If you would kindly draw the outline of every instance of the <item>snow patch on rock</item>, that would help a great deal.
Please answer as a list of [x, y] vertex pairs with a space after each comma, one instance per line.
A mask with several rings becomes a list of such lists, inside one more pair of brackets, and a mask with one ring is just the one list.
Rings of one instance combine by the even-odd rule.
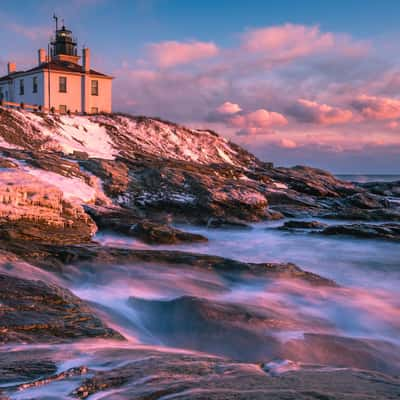
[[51, 186], [55, 186], [63, 192], [64, 198], [74, 202], [85, 203], [94, 202], [97, 197], [97, 192], [96, 188], [90, 186], [82, 180], [76, 177], [66, 177], [50, 171], [28, 167], [24, 167], [23, 170], [43, 182]]

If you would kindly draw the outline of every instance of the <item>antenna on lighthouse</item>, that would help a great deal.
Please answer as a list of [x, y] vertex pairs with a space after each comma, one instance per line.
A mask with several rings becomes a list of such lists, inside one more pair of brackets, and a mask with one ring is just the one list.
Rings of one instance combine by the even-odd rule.
[[58, 15], [57, 17], [55, 13], [53, 15], [53, 19], [55, 20], [56, 28], [56, 32], [58, 29]]

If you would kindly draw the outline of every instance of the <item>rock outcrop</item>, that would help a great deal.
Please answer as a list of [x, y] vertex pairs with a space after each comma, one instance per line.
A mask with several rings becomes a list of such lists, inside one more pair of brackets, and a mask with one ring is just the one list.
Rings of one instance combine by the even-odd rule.
[[325, 235], [346, 235], [353, 236], [359, 238], [384, 239], [389, 240], [400, 241], [400, 224], [393, 223], [379, 224], [363, 224], [358, 224], [336, 225], [329, 226], [323, 229], [321, 233]]
[[81, 206], [71, 203], [63, 198], [63, 192], [50, 184], [46, 184], [33, 176], [17, 169], [9, 171], [3, 171], [0, 175], [0, 237], [9, 240], [25, 240], [61, 244], [89, 242], [96, 231], [97, 227]]
[[[359, 185], [341, 180], [322, 170], [301, 166], [290, 168], [274, 168], [272, 164], [263, 162], [244, 150], [213, 132], [205, 130], [194, 130], [158, 119], [114, 114], [85, 117], [76, 117], [34, 114], [23, 111], [0, 109], [0, 136], [10, 145], [0, 150], [7, 157], [6, 168], [10, 168], [18, 161], [25, 162], [37, 172], [47, 171], [82, 182], [97, 190], [90, 200], [91, 205], [119, 207], [131, 214], [157, 222], [186, 222], [213, 226], [212, 221], [223, 227], [235, 224], [239, 226], [250, 222], [283, 217], [318, 217], [369, 220], [400, 219], [398, 204], [384, 198], [389, 193], [396, 195], [396, 185], [377, 186]], [[97, 214], [104, 226], [109, 225], [105, 221], [111, 214], [98, 208]], [[83, 198], [80, 205], [89, 203], [88, 199]]]
[[109, 328], [94, 315], [86, 304], [66, 289], [40, 281], [27, 280], [8, 275], [0, 274], [0, 344], [8, 343], [47, 342], [61, 342], [67, 340], [96, 337], [122, 339], [121, 335]]
[[328, 225], [318, 221], [311, 221], [293, 220], [289, 220], [291, 221], [287, 221], [278, 229], [287, 230], [311, 230], [322, 229], [328, 227], [326, 226]]
[[45, 269], [49, 269], [62, 272], [64, 266], [71, 264], [78, 265], [94, 265], [103, 266], [141, 263], [153, 263], [185, 269], [198, 269], [206, 271], [214, 271], [229, 278], [243, 274], [254, 276], [275, 278], [300, 280], [314, 286], [321, 286], [336, 287], [337, 285], [334, 281], [304, 270], [291, 263], [248, 263], [216, 256], [169, 250], [137, 250], [104, 246], [93, 244], [74, 246], [75, 245], [65, 246], [47, 245], [23, 241], [8, 242], [0, 240], [0, 249], [14, 254], [26, 261]]
[[132, 226], [129, 231], [129, 235], [137, 238], [149, 244], [174, 244], [183, 243], [206, 242], [207, 238], [201, 235], [187, 232], [168, 226], [148, 221], [142, 221]]

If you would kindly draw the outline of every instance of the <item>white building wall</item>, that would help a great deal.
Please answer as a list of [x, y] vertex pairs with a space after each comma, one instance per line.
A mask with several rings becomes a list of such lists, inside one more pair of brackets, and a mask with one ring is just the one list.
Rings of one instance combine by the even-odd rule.
[[[44, 99], [44, 76], [43, 72], [39, 72], [31, 74], [21, 75], [12, 80], [12, 93], [10, 101], [17, 103], [22, 103], [33, 105], [43, 105]], [[33, 79], [35, 76], [37, 79], [37, 91], [35, 94], [33, 91]], [[24, 95], [20, 94], [20, 82], [22, 79], [24, 82]]]
[[10, 86], [8, 81], [2, 81], [4, 82], [0, 82], [0, 91], [3, 95], [3, 100], [6, 101], [12, 101], [11, 98], [11, 86]]

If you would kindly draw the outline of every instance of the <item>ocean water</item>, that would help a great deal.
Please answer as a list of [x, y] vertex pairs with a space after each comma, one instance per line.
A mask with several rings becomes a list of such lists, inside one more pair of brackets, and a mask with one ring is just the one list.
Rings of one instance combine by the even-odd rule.
[[370, 174], [337, 174], [339, 175], [335, 175], [340, 179], [342, 179], [348, 181], [361, 183], [374, 182], [389, 182], [400, 181], [400, 174], [388, 174], [382, 175], [376, 174], [378, 175]]

